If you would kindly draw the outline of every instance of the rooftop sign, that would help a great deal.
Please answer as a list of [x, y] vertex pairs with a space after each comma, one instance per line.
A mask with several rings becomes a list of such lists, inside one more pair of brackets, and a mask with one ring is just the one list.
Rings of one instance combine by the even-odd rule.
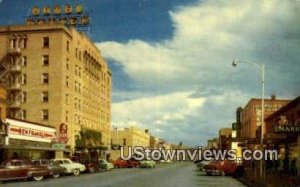
[[27, 16], [26, 21], [27, 25], [34, 25], [55, 24], [59, 24], [67, 26], [84, 27], [88, 27], [90, 23], [90, 17], [88, 13], [82, 4], [73, 5], [69, 4], [65, 4], [67, 5], [55, 5], [54, 7], [46, 6], [42, 7], [34, 6], [31, 10], [31, 12], [29, 16]]

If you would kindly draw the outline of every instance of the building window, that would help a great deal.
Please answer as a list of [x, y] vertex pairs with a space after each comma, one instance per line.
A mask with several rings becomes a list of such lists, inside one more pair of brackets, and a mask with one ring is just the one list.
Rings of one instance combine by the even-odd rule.
[[69, 94], [66, 94], [66, 103], [68, 106], [69, 102]]
[[11, 48], [14, 49], [16, 48], [16, 42], [17, 42], [15, 38], [11, 39]]
[[66, 64], [66, 69], [69, 70], [69, 58], [67, 58], [66, 61], [67, 61]]
[[77, 125], [78, 121], [78, 116], [79, 115], [75, 114], [75, 122]]
[[26, 56], [22, 56], [21, 65], [24, 67], [28, 66], [27, 65], [27, 57]]
[[78, 73], [78, 67], [79, 66], [75, 65], [75, 74], [77, 77]]
[[75, 51], [75, 58], [79, 57], [78, 56], [78, 48], [76, 48]]
[[23, 74], [21, 78], [21, 82], [23, 86], [24, 85], [27, 83], [27, 78], [26, 74]]
[[27, 119], [26, 118], [26, 110], [21, 110], [20, 114], [20, 118], [23, 120]]
[[47, 109], [43, 109], [45, 110], [42, 110], [42, 114], [41, 119], [44, 120], [48, 120], [49, 118], [49, 111]]
[[48, 66], [49, 64], [49, 55], [43, 55], [42, 60], [42, 66]]
[[49, 74], [47, 73], [43, 73], [42, 76], [42, 83], [45, 84], [49, 84]]
[[43, 47], [45, 48], [49, 48], [49, 37], [44, 37], [43, 40]]
[[24, 103], [26, 102], [27, 98], [27, 93], [26, 92], [22, 92], [21, 95], [21, 102]]
[[48, 92], [42, 92], [41, 98], [42, 102], [48, 102], [49, 96], [48, 97]]
[[74, 101], [75, 107], [76, 110], [77, 108], [77, 98], [75, 98], [75, 103]]
[[69, 78], [70, 77], [66, 76], [66, 86], [69, 87]]
[[24, 38], [23, 41], [23, 48], [26, 49], [27, 47], [27, 38]]
[[127, 139], [123, 138], [123, 146], [126, 146], [126, 140]]
[[66, 47], [67, 52], [69, 52], [69, 40], [68, 42], [67, 40]]
[[77, 82], [75, 80], [75, 92], [77, 92]]
[[66, 122], [68, 122], [68, 111], [66, 111]]

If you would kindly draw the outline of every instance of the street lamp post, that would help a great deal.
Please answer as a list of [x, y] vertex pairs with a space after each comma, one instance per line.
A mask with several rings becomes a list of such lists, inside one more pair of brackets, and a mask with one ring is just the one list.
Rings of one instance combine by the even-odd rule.
[[[232, 66], [236, 67], [238, 63], [245, 63], [250, 64], [254, 66], [261, 71], [261, 81], [262, 91], [261, 108], [261, 137], [260, 142], [262, 152], [263, 150], [264, 129], [264, 111], [265, 107], [264, 103], [265, 91], [265, 66], [263, 63], [261, 66], [257, 64], [252, 62], [242, 61], [235, 59], [234, 59], [232, 63]], [[261, 159], [260, 164], [260, 177], [263, 178], [263, 162]]]

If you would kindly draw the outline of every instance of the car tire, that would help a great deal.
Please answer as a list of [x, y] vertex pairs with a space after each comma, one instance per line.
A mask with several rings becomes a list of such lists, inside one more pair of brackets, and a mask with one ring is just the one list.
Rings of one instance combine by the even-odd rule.
[[60, 176], [60, 174], [58, 173], [56, 174], [51, 175], [54, 177], [52, 178], [59, 178]]
[[80, 170], [78, 168], [73, 170], [73, 175], [76, 176], [80, 175]]
[[92, 168], [89, 168], [89, 173], [95, 173], [95, 171], [96, 171], [94, 167], [90, 167]]
[[43, 175], [39, 175], [37, 174], [32, 177], [34, 181], [39, 181], [43, 180], [44, 176]]

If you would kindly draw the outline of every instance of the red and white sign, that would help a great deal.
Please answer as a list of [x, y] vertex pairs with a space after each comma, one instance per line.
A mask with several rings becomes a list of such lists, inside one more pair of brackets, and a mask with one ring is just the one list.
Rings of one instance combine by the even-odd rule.
[[5, 119], [8, 124], [8, 137], [10, 138], [26, 140], [37, 141], [44, 142], [48, 142], [50, 143], [56, 136], [55, 137], [56, 130], [55, 128], [39, 125], [28, 122], [15, 120], [13, 119]]
[[31, 137], [46, 138], [51, 139], [55, 138], [55, 135], [52, 133], [44, 131], [34, 130], [36, 129], [23, 128], [15, 126], [10, 126], [9, 131], [10, 134], [15, 134], [27, 136]]
[[60, 132], [59, 133], [59, 141], [65, 143], [67, 143], [68, 140], [67, 133], [68, 128], [66, 124], [62, 123], [59, 128]]

